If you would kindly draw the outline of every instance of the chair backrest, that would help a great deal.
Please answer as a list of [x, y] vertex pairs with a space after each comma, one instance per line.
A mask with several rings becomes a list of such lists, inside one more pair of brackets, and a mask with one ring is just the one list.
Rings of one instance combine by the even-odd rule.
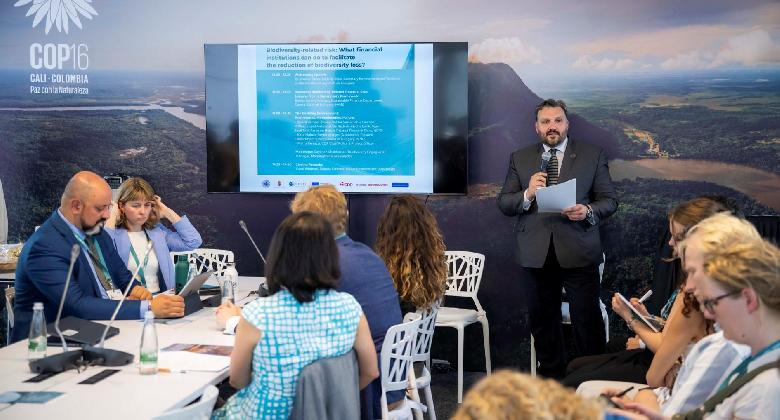
[[153, 420], [202, 420], [210, 419], [213, 408], [219, 393], [218, 389], [214, 385], [210, 385], [204, 389], [199, 401], [182, 408], [172, 410], [153, 418]]
[[199, 248], [189, 252], [172, 252], [171, 255], [175, 262], [175, 256], [180, 255], [187, 255], [189, 264], [192, 266], [194, 265], [196, 274], [199, 274], [211, 270], [215, 271], [214, 276], [219, 277], [224, 275], [224, 272], [228, 265], [234, 263], [234, 255], [233, 251], [216, 249], [203, 248]]
[[410, 321], [419, 316], [420, 320], [415, 341], [412, 358], [413, 362], [425, 362], [427, 368], [430, 370], [430, 366], [428, 366], [430, 359], [430, 354], [437, 316], [441, 301], [440, 299], [430, 307], [426, 309], [420, 309], [413, 313], [407, 313], [404, 319], [405, 322]]
[[384, 342], [381, 349], [380, 358], [380, 374], [383, 399], [387, 391], [404, 390], [407, 388], [409, 370], [412, 366], [415, 341], [421, 318], [416, 315], [412, 320], [392, 326], [387, 330]]
[[467, 297], [472, 298], [478, 311], [484, 312], [477, 298], [477, 294], [479, 289], [482, 277], [485, 257], [483, 254], [466, 251], [445, 251], [448, 269], [447, 286], [445, 295], [450, 296]]

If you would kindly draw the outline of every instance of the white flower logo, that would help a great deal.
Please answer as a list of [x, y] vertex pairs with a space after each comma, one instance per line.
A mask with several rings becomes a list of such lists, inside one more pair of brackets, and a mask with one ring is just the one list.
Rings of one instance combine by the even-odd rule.
[[98, 14], [90, 4], [93, 0], [18, 0], [13, 7], [20, 7], [28, 4], [33, 3], [25, 16], [35, 15], [32, 27], [35, 27], [46, 17], [46, 22], [45, 32], [47, 35], [54, 23], [58, 31], [68, 33], [70, 20], [80, 29], [83, 28], [78, 14], [80, 14], [91, 20], [93, 15]]

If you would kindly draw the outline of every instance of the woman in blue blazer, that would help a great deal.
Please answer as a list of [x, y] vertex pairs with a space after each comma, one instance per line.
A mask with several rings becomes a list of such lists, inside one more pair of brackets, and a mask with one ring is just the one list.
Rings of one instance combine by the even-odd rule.
[[[132, 273], [140, 266], [139, 279], [150, 292], [155, 293], [174, 288], [175, 282], [174, 266], [169, 253], [173, 252], [190, 251], [200, 246], [202, 242], [201, 236], [190, 222], [186, 216], [180, 216], [164, 204], [148, 182], [140, 178], [130, 178], [120, 186], [114, 213], [106, 225], [106, 231], [111, 235], [118, 253]], [[174, 227], [175, 231], [167, 228], [160, 223], [160, 219], [167, 219]], [[152, 242], [152, 248], [146, 256], [147, 242]]]

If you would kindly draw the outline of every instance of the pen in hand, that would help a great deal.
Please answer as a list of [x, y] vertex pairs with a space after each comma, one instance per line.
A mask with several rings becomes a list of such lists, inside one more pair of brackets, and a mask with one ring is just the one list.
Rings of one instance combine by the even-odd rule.
[[616, 397], [622, 397], [627, 393], [633, 389], [634, 389], [634, 386], [631, 386], [629, 387], [615, 395], [613, 396]]
[[652, 290], [648, 290], [638, 301], [640, 303], [642, 303], [650, 297], [653, 293], [653, 291]]

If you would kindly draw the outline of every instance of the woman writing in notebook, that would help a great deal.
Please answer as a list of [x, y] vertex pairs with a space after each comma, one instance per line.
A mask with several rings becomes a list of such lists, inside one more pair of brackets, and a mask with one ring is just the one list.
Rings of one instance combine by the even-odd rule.
[[[140, 266], [138, 277], [142, 284], [152, 293], [162, 292], [174, 288], [175, 282], [174, 266], [169, 254], [172, 251], [191, 251], [202, 244], [201, 236], [186, 216], [181, 216], [164, 204], [148, 182], [140, 178], [130, 178], [120, 186], [116, 205], [112, 216], [106, 223], [106, 229], [113, 239], [116, 249], [130, 271], [134, 272]], [[167, 219], [173, 226], [175, 230], [171, 230], [160, 223], [161, 219]], [[149, 242], [152, 246], [148, 253], [146, 252]]]

